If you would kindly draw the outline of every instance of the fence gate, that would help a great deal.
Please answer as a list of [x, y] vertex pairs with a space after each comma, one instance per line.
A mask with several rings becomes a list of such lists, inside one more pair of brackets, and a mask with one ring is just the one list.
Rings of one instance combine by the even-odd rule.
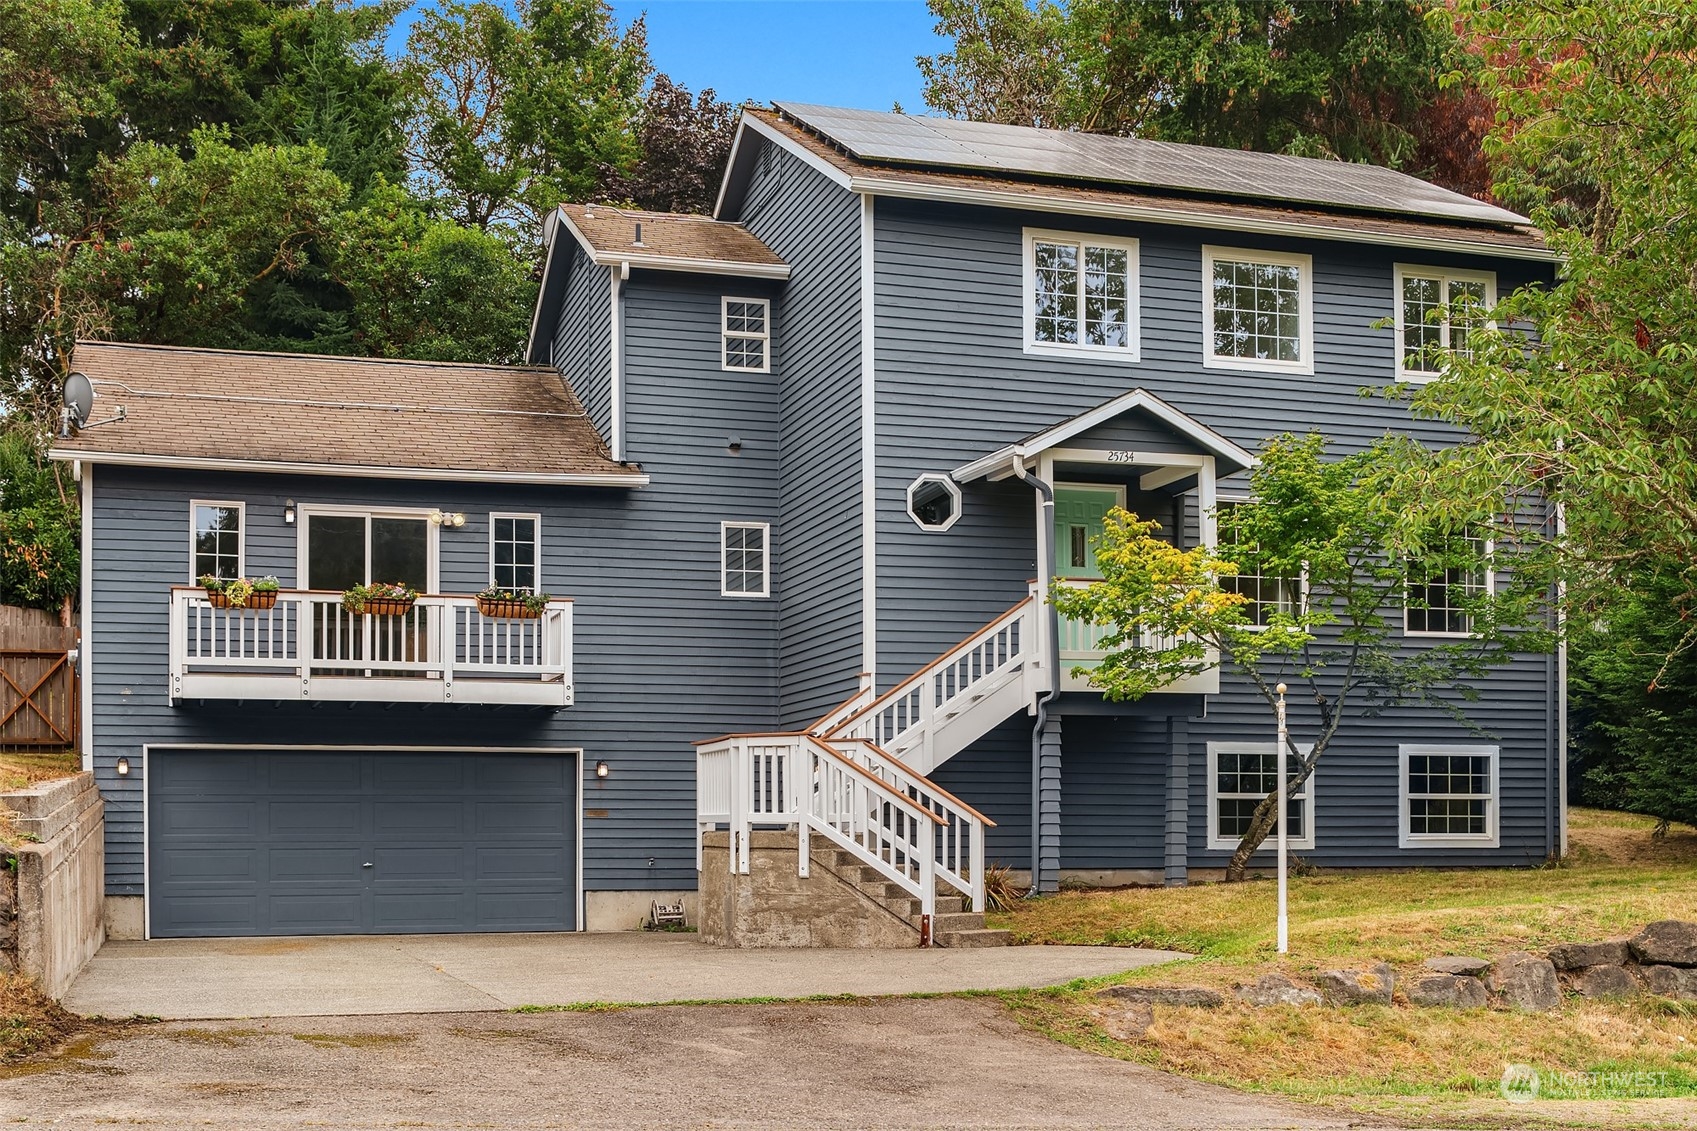
[[38, 610], [0, 606], [0, 748], [72, 748], [77, 744], [78, 694], [76, 671], [69, 651], [76, 646], [78, 628], [61, 626], [56, 617]]

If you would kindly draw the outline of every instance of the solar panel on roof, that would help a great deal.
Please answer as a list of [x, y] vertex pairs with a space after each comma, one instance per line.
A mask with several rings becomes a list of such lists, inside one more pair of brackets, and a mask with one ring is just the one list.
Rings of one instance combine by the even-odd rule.
[[865, 161], [1011, 173], [1225, 195], [1498, 224], [1525, 224], [1527, 218], [1392, 170], [1376, 166], [1119, 137], [781, 102], [777, 108]]

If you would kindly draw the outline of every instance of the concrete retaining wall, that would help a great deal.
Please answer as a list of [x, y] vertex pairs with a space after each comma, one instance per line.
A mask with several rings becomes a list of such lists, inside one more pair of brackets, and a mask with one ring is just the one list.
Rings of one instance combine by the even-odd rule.
[[757, 831], [751, 834], [750, 871], [745, 875], [730, 871], [729, 833], [717, 831], [704, 834], [700, 892], [699, 936], [702, 942], [738, 947], [909, 948], [918, 947], [918, 932], [873, 899], [843, 881], [830, 870], [827, 854], [836, 851], [821, 837], [812, 837], [810, 877], [797, 875], [797, 841], [795, 832]]
[[59, 998], [103, 942], [104, 840], [103, 807], [91, 773], [79, 774], [74, 777], [0, 795], [0, 805], [18, 814], [13, 823], [18, 835], [1, 853], [16, 865], [5, 868], [5, 882], [0, 887], [0, 962], [33, 978], [44, 992]]

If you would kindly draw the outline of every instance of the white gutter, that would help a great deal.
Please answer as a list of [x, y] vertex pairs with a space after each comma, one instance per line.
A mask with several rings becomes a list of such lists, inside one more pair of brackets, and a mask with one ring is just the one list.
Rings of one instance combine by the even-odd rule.
[[649, 485], [651, 476], [641, 472], [589, 473], [543, 473], [431, 468], [386, 467], [370, 465], [339, 465], [298, 461], [251, 460], [137, 453], [94, 452], [66, 449], [49, 449], [48, 458], [94, 464], [340, 477], [493, 483], [515, 483], [562, 486], [640, 487]]

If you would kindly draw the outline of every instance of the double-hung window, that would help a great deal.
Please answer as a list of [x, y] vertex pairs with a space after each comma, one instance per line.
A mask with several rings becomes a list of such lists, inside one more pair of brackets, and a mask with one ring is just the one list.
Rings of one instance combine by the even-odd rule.
[[1400, 746], [1400, 787], [1399, 843], [1401, 847], [1495, 847], [1498, 842], [1498, 748], [1494, 746], [1442, 745], [1408, 745]]
[[1463, 636], [1473, 633], [1473, 610], [1482, 596], [1488, 596], [1493, 590], [1493, 574], [1489, 564], [1490, 544], [1483, 539], [1468, 537], [1465, 541], [1469, 563], [1464, 565], [1446, 565], [1442, 562], [1411, 562], [1409, 566], [1405, 605], [1405, 633], [1411, 635]]
[[721, 595], [731, 597], [767, 597], [770, 592], [770, 577], [769, 524], [754, 522], [722, 522], [721, 527]]
[[768, 372], [770, 368], [771, 323], [769, 302], [764, 299], [725, 297], [722, 301], [722, 368], [728, 371]]
[[1203, 246], [1203, 362], [1206, 367], [1303, 373], [1313, 373], [1312, 256], [1243, 249]]
[[1254, 544], [1244, 542], [1230, 521], [1229, 513], [1238, 501], [1222, 501], [1219, 505], [1220, 515], [1228, 520], [1220, 524], [1221, 537], [1218, 553], [1238, 566], [1237, 574], [1220, 578], [1220, 587], [1226, 591], [1240, 594], [1247, 599], [1245, 610], [1251, 624], [1260, 627], [1267, 627], [1274, 612], [1294, 615], [1301, 609], [1302, 579], [1270, 572], [1256, 561], [1257, 553]]
[[[1213, 742], [1208, 744], [1209, 776], [1209, 849], [1235, 849], [1251, 825], [1253, 813], [1262, 800], [1277, 789], [1276, 743]], [[1291, 793], [1287, 810], [1287, 843], [1293, 848], [1312, 849], [1314, 845], [1313, 816], [1313, 775]], [[1298, 757], [1286, 750], [1287, 776], [1294, 783], [1300, 765]]]
[[1079, 352], [1130, 361], [1139, 360], [1138, 289], [1138, 242], [1134, 239], [1054, 232], [1027, 229], [1023, 235], [1026, 285], [1024, 316], [1025, 352]]
[[1399, 377], [1420, 382], [1441, 374], [1446, 359], [1451, 355], [1471, 356], [1471, 334], [1489, 321], [1487, 312], [1496, 300], [1495, 274], [1398, 265], [1395, 271], [1397, 295], [1396, 321]]
[[209, 575], [226, 581], [243, 577], [243, 549], [245, 506], [238, 502], [210, 502], [196, 501], [191, 504], [191, 581]]
[[540, 591], [539, 570], [539, 516], [532, 514], [497, 514], [490, 515], [491, 558], [491, 586], [511, 592], [535, 593]]

